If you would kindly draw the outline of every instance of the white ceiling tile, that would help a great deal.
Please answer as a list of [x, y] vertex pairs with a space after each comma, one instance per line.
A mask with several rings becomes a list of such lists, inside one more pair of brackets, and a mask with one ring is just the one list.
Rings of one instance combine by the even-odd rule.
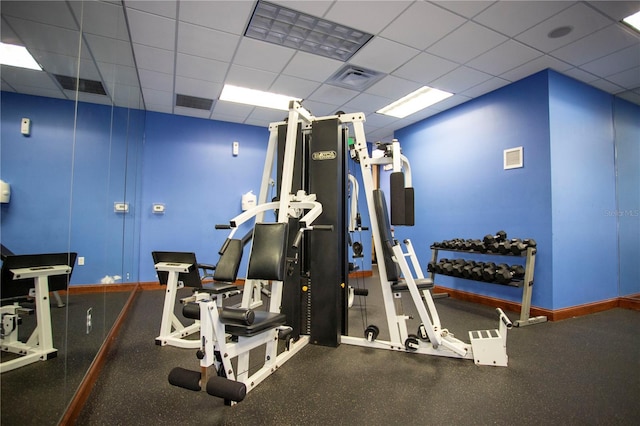
[[210, 59], [214, 59], [224, 61], [230, 61], [235, 53], [240, 37], [236, 35], [182, 22], [180, 22], [178, 30], [179, 38], [177, 46], [178, 52], [185, 53]]
[[147, 111], [158, 112], [170, 114], [173, 112], [173, 106], [169, 104], [170, 105], [164, 104], [152, 104], [148, 102], [145, 97], [145, 106]]
[[[101, 95], [83, 92], [77, 92], [77, 98], [79, 102], [83, 102], [87, 103], [107, 105], [111, 105], [113, 100], [108, 96]], [[76, 96], [75, 92], [65, 90], [70, 99], [74, 99], [74, 96]]]
[[[72, 77], [78, 75], [78, 62], [76, 58], [49, 52], [37, 50], [32, 50], [31, 52], [34, 57], [46, 72]], [[80, 59], [80, 77], [82, 78], [94, 80], [100, 80], [100, 75], [93, 61], [89, 59]]]
[[580, 68], [594, 74], [606, 77], [610, 75], [618, 73], [631, 68], [640, 67], [640, 48], [637, 46], [632, 46], [601, 58], [583, 65]]
[[219, 96], [223, 86], [221, 83], [216, 83], [205, 81], [186, 78], [177, 76], [175, 84], [175, 93], [176, 93], [210, 99], [217, 99]]
[[221, 119], [216, 117], [220, 116], [235, 117], [239, 120], [244, 121], [251, 113], [255, 107], [248, 105], [225, 101], [215, 101], [212, 118], [217, 119]]
[[271, 3], [277, 4], [287, 8], [308, 14], [313, 16], [322, 18], [333, 3], [333, 0], [272, 0]]
[[468, 62], [466, 65], [475, 69], [495, 75], [499, 75], [505, 72], [522, 65], [538, 57], [542, 56], [542, 53], [513, 40], [509, 40], [504, 43], [496, 47], [476, 58]]
[[[172, 91], [162, 91], [143, 87], [142, 90], [146, 105], [162, 105], [166, 107], [172, 108], [174, 101], [173, 102], [174, 97]], [[173, 88], [166, 88], [169, 89]]]
[[625, 90], [622, 86], [617, 85], [608, 80], [603, 79], [599, 79], [589, 83], [590, 85], [608, 93], [612, 93], [613, 94], [621, 92]]
[[398, 118], [382, 114], [373, 113], [366, 116], [366, 123], [373, 127], [381, 128], [392, 125], [394, 123], [398, 122], [399, 120]]
[[396, 100], [414, 91], [422, 86], [422, 84], [390, 75], [384, 77], [365, 91], [368, 93], [388, 98], [394, 100]]
[[498, 77], [494, 77], [467, 90], [461, 93], [461, 95], [471, 98], [477, 97], [495, 90], [506, 85], [510, 84], [510, 81]]
[[640, 105], [640, 93], [636, 93], [632, 91], [627, 91], [623, 92], [617, 93], [615, 95], [630, 102]]
[[[75, 97], [71, 98], [67, 97], [60, 89], [56, 88], [52, 89], [39, 87], [27, 86], [15, 85], [14, 90], [18, 93], [22, 94], [63, 99], [75, 99]], [[2, 90], [6, 90], [3, 83]]]
[[41, 23], [49, 24], [68, 29], [78, 30], [78, 26], [68, 6], [67, 2], [57, 1], [2, 1], [2, 15], [7, 16], [14, 16]]
[[623, 71], [619, 73], [608, 76], [607, 80], [613, 83], [626, 89], [635, 89], [640, 87], [640, 67], [636, 67], [628, 70]]
[[3, 43], [19, 45], [24, 45], [17, 35], [9, 25], [2, 20], [0, 23], [0, 39]]
[[158, 0], [154, 1], [144, 0], [126, 0], [126, 4], [127, 9], [134, 9], [165, 17], [174, 19], [176, 18], [177, 4], [176, 0]]
[[394, 99], [392, 99], [365, 93], [363, 93], [350, 100], [342, 106], [343, 110], [348, 113], [357, 112], [363, 112], [366, 114], [374, 112], [394, 101]]
[[307, 98], [310, 100], [338, 106], [347, 102], [358, 94], [358, 92], [353, 90], [342, 88], [326, 84], [323, 84]]
[[461, 93], [470, 88], [488, 80], [493, 76], [464, 66], [461, 66], [455, 70], [436, 80], [432, 83], [432, 87], [455, 94]]
[[[581, 3], [578, 3], [552, 17], [517, 36], [517, 40], [542, 51], [548, 53], [583, 37], [591, 32], [609, 25], [611, 21], [598, 12]], [[551, 31], [562, 26], [570, 26], [574, 28], [568, 35], [558, 38], [549, 38], [548, 35]]]
[[13, 67], [5, 65], [0, 65], [0, 74], [2, 75], [2, 79], [12, 86], [22, 86], [39, 87], [47, 89], [55, 89], [58, 87], [54, 82], [51, 76], [46, 73], [46, 72]]
[[454, 96], [448, 98], [440, 102], [435, 104], [430, 107], [431, 109], [443, 111], [445, 110], [464, 103], [472, 99], [466, 96], [458, 94], [454, 94]]
[[350, 59], [350, 63], [385, 73], [389, 73], [420, 53], [417, 49], [411, 48], [381, 37], [375, 37], [363, 47]]
[[508, 36], [514, 36], [534, 26], [565, 9], [571, 6], [574, 2], [564, 1], [498, 1], [473, 18], [474, 21], [487, 26], [499, 32]]
[[245, 37], [241, 41], [234, 58], [234, 63], [243, 66], [275, 72], [281, 72], [294, 55], [295, 50], [285, 47]]
[[128, 18], [132, 42], [167, 50], [173, 50], [175, 46], [175, 39], [176, 27], [175, 20], [132, 9], [128, 9]]
[[604, 1], [588, 1], [589, 6], [594, 7], [611, 18], [615, 21], [619, 21], [628, 16], [640, 11], [640, 4], [637, 0], [633, 1], [615, 1], [608, 0]]
[[340, 105], [311, 100], [312, 99], [305, 99], [302, 105], [316, 117], [320, 117], [332, 115], [338, 111]]
[[211, 111], [207, 110], [202, 110], [198, 109], [176, 106], [174, 108], [174, 114], [185, 116], [200, 118], [204, 118], [208, 119], [211, 115]]
[[223, 82], [229, 67], [229, 63], [178, 53], [177, 58], [176, 71], [176, 75], [195, 79], [213, 82]]
[[577, 68], [572, 68], [563, 72], [566, 75], [586, 83], [590, 83], [598, 79], [596, 75], [589, 73], [581, 69], [576, 67]]
[[394, 0], [396, 1], [339, 1], [335, 2], [325, 16], [325, 19], [376, 35], [405, 10], [412, 2], [410, 1]]
[[111, 90], [112, 99], [116, 106], [127, 108], [139, 109], [143, 109], [144, 107], [140, 90], [136, 87], [129, 86], [123, 85], [118, 85], [112, 92]]
[[410, 80], [426, 84], [454, 69], [458, 67], [458, 64], [436, 56], [426, 53], [421, 53], [393, 72], [393, 75]]
[[500, 75], [501, 78], [511, 81], [516, 81], [543, 70], [549, 68], [559, 72], [563, 72], [573, 67], [572, 66], [548, 55], [544, 55]]
[[272, 92], [300, 98], [302, 99], [306, 98], [317, 89], [320, 87], [320, 83], [313, 81], [285, 75], [280, 75], [268, 90]]
[[243, 35], [250, 16], [255, 6], [254, 2], [248, 1], [238, 1], [228, 0], [226, 1], [180, 1], [179, 6], [179, 20], [239, 35]]
[[247, 118], [245, 122], [247, 124], [263, 127], [268, 127], [269, 123], [284, 121], [284, 119], [288, 117], [288, 113], [284, 111], [277, 110], [265, 108], [255, 108]]
[[76, 1], [72, 1], [68, 3], [78, 18], [82, 17], [82, 26], [84, 34], [92, 34], [129, 41], [129, 35], [122, 5], [117, 5], [100, 1], [86, 1], [82, 2]]
[[140, 83], [142, 88], [148, 88], [158, 90], [172, 90], [174, 82], [173, 74], [168, 74], [144, 69], [140, 69], [139, 72], [140, 79]]
[[130, 66], [134, 66], [131, 45], [129, 42], [121, 40], [90, 34], [86, 34], [85, 39], [88, 47], [96, 61], [107, 62], [111, 62], [122, 65]]
[[603, 29], [565, 46], [552, 52], [552, 55], [564, 61], [578, 66], [605, 56], [611, 52], [634, 46], [636, 50], [640, 51], [640, 38], [632, 35], [617, 24], [612, 24]]
[[508, 39], [504, 36], [472, 22], [468, 22], [427, 49], [428, 52], [447, 59], [460, 63], [464, 63], [497, 46]]
[[385, 29], [381, 32], [380, 36], [423, 50], [467, 21], [465, 19], [448, 11], [429, 3], [423, 2], [417, 2], [413, 4]]
[[138, 79], [138, 75], [135, 68], [110, 63], [96, 62], [104, 81], [110, 83], [115, 82], [122, 84], [133, 86], [137, 86], [139, 84]]
[[248, 88], [266, 91], [271, 87], [277, 76], [276, 73], [269, 72], [236, 65], [231, 65], [228, 75], [224, 82], [225, 83]]
[[463, 1], [455, 1], [448, 0], [444, 1], [437, 1], [431, 2], [467, 18], [471, 18], [477, 15], [495, 2], [493, 1], [481, 1], [477, 0]]
[[[11, 17], [5, 17], [6, 21], [10, 24], [20, 39], [28, 46], [37, 46], [38, 49], [61, 54], [73, 57], [77, 57], [80, 44], [80, 36], [78, 31], [71, 30], [59, 27]], [[85, 46], [82, 46], [81, 56], [89, 56]]]
[[174, 74], [174, 66], [175, 56], [173, 50], [166, 50], [134, 43], [133, 47], [136, 63], [139, 68], [152, 70], [160, 72]]
[[323, 57], [299, 51], [293, 57], [283, 71], [283, 74], [289, 75], [320, 82], [324, 82], [342, 66], [343, 62], [333, 59]]

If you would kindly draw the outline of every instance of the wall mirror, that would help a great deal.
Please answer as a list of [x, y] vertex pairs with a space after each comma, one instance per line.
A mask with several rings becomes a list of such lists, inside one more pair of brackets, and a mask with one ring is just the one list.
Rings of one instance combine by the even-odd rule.
[[[110, 330], [138, 281], [139, 182], [145, 114], [123, 6], [120, 1], [2, 1], [0, 6], [2, 42], [26, 47], [43, 70], [35, 70], [3, 65], [1, 71], [2, 86], [1, 177], [11, 188], [10, 200], [1, 205], [1, 243], [15, 255], [57, 252], [78, 253], [68, 290], [50, 294], [52, 345], [58, 350], [56, 358], [36, 362], [1, 373], [1, 424], [57, 424]], [[26, 341], [37, 324], [36, 315], [25, 315], [18, 330], [20, 340]], [[18, 301], [28, 308], [34, 305], [28, 297]], [[28, 119], [29, 132], [22, 132], [22, 119]], [[16, 355], [2, 352], [3, 362]]]

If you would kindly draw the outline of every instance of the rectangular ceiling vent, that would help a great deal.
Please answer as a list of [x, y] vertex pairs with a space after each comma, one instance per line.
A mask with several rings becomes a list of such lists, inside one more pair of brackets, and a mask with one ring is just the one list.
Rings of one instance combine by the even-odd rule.
[[65, 90], [76, 91], [76, 87], [79, 92], [102, 95], [106, 95], [106, 92], [102, 84], [102, 82], [98, 81], [66, 76], [54, 74], [55, 78]]
[[381, 78], [385, 74], [365, 68], [351, 65], [345, 65], [326, 81], [327, 83], [333, 85], [345, 88], [357, 90], [361, 91], [366, 89]]
[[516, 148], [508, 149], [504, 150], [504, 169], [507, 170], [507, 169], [522, 168], [523, 166], [523, 147], [518, 147]]
[[203, 110], [210, 110], [213, 103], [213, 99], [203, 98], [179, 94], [176, 94], [176, 106], [184, 107]]
[[371, 39], [373, 35], [353, 28], [290, 9], [281, 5], [259, 0], [257, 3], [244, 35], [251, 38], [346, 62], [363, 46]]

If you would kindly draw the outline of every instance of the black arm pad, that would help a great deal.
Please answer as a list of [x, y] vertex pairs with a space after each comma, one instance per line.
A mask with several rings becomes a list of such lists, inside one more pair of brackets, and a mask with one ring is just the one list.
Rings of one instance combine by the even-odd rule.
[[255, 314], [253, 310], [249, 309], [237, 308], [232, 308], [228, 307], [224, 308], [220, 311], [220, 318], [223, 323], [234, 323], [248, 326], [253, 324], [255, 320]]

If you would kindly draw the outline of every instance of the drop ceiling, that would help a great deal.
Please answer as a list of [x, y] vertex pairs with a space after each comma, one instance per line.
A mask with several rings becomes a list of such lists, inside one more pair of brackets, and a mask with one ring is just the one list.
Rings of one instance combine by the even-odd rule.
[[[107, 95], [79, 93], [78, 100], [260, 126], [285, 118], [283, 112], [217, 100], [225, 83], [286, 94], [304, 99], [302, 104], [318, 117], [339, 111], [367, 113], [366, 132], [369, 140], [389, 139], [393, 131], [543, 70], [549, 68], [640, 105], [640, 36], [618, 21], [640, 9], [640, 1], [354, 1], [350, 0], [270, 1], [277, 4], [374, 35], [372, 39], [346, 62], [315, 55], [243, 36], [257, 1], [38, 1], [5, 1], [0, 2], [2, 42], [25, 45], [43, 67], [45, 72], [1, 66], [2, 90], [72, 100], [77, 94], [61, 87], [54, 74], [101, 81]], [[375, 114], [376, 110], [426, 84], [455, 94], [449, 99], [402, 119]], [[376, 82], [349, 89], [331, 81], [346, 66], [376, 72]], [[178, 95], [214, 100], [209, 110], [175, 105]], [[547, 35], [563, 25], [573, 28], [565, 37], [552, 38]]]

